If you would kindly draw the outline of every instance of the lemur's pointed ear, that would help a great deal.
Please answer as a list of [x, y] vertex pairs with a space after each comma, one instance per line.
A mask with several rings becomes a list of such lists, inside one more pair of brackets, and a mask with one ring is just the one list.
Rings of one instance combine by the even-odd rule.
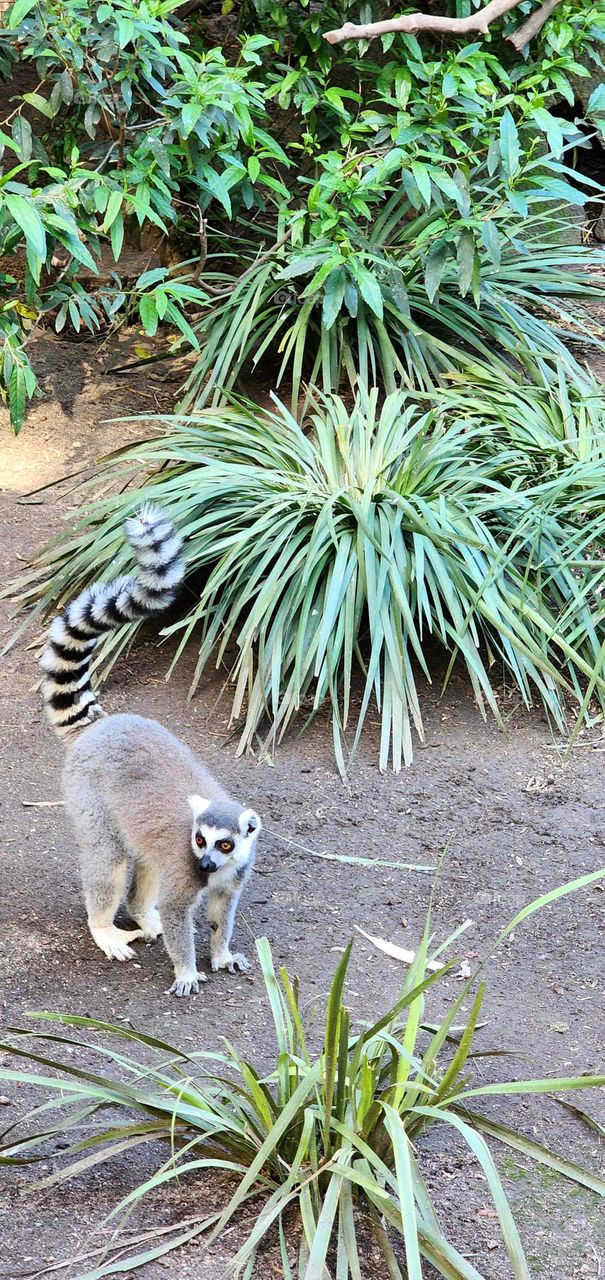
[[190, 795], [188, 798], [188, 803], [192, 812], [193, 818], [197, 820], [209, 807], [210, 801], [198, 795]]
[[251, 809], [246, 809], [240, 814], [239, 824], [240, 830], [244, 836], [250, 836], [254, 834], [259, 834], [262, 828], [262, 823], [257, 813]]

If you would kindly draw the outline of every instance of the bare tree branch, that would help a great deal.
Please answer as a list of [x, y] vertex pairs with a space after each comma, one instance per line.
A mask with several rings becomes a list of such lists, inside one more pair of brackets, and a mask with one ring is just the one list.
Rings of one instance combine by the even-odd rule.
[[[371, 39], [393, 32], [414, 33], [423, 31], [462, 34], [473, 32], [487, 34], [490, 24], [520, 4], [522, 0], [492, 0], [480, 10], [465, 18], [452, 18], [419, 12], [377, 22], [358, 25], [346, 22], [341, 28], [324, 33], [323, 37], [329, 44], [337, 44], [350, 39]], [[546, 0], [546, 6], [550, 3], [553, 8], [552, 0]]]
[[544, 0], [543, 4], [520, 26], [507, 38], [518, 52], [539, 33], [554, 10], [561, 0]]

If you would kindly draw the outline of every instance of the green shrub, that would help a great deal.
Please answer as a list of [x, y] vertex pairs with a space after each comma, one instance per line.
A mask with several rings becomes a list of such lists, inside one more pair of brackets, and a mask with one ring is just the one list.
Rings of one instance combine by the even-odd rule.
[[[166, 1160], [149, 1179], [125, 1196], [108, 1216], [116, 1228], [101, 1264], [81, 1279], [92, 1280], [139, 1267], [196, 1238], [217, 1239], [241, 1208], [253, 1200], [253, 1227], [226, 1266], [225, 1275], [265, 1275], [261, 1249], [270, 1231], [277, 1231], [285, 1280], [314, 1280], [321, 1276], [360, 1280], [360, 1216], [371, 1226], [386, 1271], [393, 1280], [420, 1280], [424, 1260], [445, 1280], [484, 1280], [485, 1276], [450, 1243], [451, 1224], [442, 1225], [423, 1171], [424, 1138], [431, 1131], [462, 1138], [485, 1180], [515, 1279], [530, 1280], [527, 1260], [488, 1139], [603, 1197], [605, 1180], [476, 1108], [489, 1098], [556, 1093], [604, 1085], [605, 1076], [587, 1075], [474, 1084], [472, 1076], [478, 1021], [485, 989], [480, 968], [455, 997], [445, 993], [447, 1011], [437, 1025], [430, 1023], [424, 1000], [453, 968], [441, 958], [461, 930], [431, 954], [430, 916], [398, 1001], [373, 1023], [354, 1030], [344, 996], [351, 943], [337, 967], [328, 998], [322, 1049], [313, 1050], [305, 1027], [299, 982], [282, 969], [276, 975], [267, 939], [256, 945], [277, 1043], [275, 1066], [265, 1075], [226, 1040], [224, 1053], [182, 1050], [146, 1034], [86, 1017], [50, 1014], [35, 1016], [92, 1033], [92, 1039], [78, 1040], [55, 1029], [15, 1032], [0, 1048], [19, 1065], [0, 1068], [0, 1080], [40, 1087], [49, 1098], [3, 1137], [0, 1164], [29, 1164], [50, 1141], [71, 1131], [74, 1141], [60, 1153], [61, 1165], [37, 1185], [46, 1187], [69, 1179], [142, 1144], [164, 1140], [170, 1149]], [[120, 1221], [152, 1191], [178, 1178], [200, 1201], [196, 1180], [212, 1170], [231, 1173], [237, 1185], [224, 1210], [143, 1235], [143, 1249], [135, 1249], [119, 1235]], [[604, 876], [599, 870], [552, 891], [523, 909], [500, 935], [492, 951], [533, 911]], [[141, 1048], [141, 1058], [107, 1044], [107, 1035]], [[300, 1230], [299, 1257], [292, 1265], [292, 1228], [297, 1219]], [[43, 1131], [18, 1133], [24, 1123], [38, 1121], [44, 1110]], [[50, 1056], [52, 1043], [68, 1047], [71, 1061]], [[468, 1000], [471, 1008], [464, 1025], [456, 1025]], [[107, 1107], [118, 1111], [118, 1123], [104, 1118]], [[84, 1065], [92, 1050], [98, 1060], [92, 1069]], [[593, 1128], [597, 1123], [574, 1107]]]
[[[602, 480], [600, 467], [605, 457], [605, 388], [588, 370], [583, 370], [579, 382], [570, 383], [565, 365], [559, 365], [554, 377], [545, 361], [540, 361], [535, 368], [535, 381], [531, 383], [510, 371], [503, 374], [502, 370], [488, 374], [477, 365], [439, 393], [440, 414], [445, 418], [452, 418], [473, 430], [479, 427], [488, 428], [486, 443], [490, 452], [497, 454], [501, 448], [514, 448], [524, 477], [533, 481], [548, 481], [560, 475], [565, 479], [576, 463], [590, 463], [589, 468], [577, 470], [578, 481], [582, 480], [591, 487]], [[599, 512], [596, 508], [591, 514], [597, 519]]]
[[[576, 391], [584, 385], [587, 374], [572, 350], [575, 340], [602, 351], [604, 330], [598, 316], [591, 316], [587, 304], [602, 297], [600, 270], [605, 262], [605, 250], [595, 246], [560, 246], [553, 242], [553, 218], [542, 211], [527, 218], [522, 233], [507, 225], [507, 213], [490, 214], [498, 207], [499, 195], [494, 190], [485, 201], [483, 215], [476, 213], [475, 228], [490, 226], [493, 234], [477, 250], [468, 228], [469, 266], [462, 281], [461, 260], [448, 256], [445, 214], [438, 207], [417, 217], [406, 196], [395, 192], [368, 229], [348, 228], [345, 237], [334, 242], [303, 213], [291, 224], [289, 234], [254, 260], [234, 283], [226, 272], [208, 272], [206, 277], [214, 292], [203, 307], [201, 319], [195, 326], [200, 349], [180, 406], [184, 410], [220, 403], [224, 393], [234, 389], [243, 373], [271, 355], [274, 385], [288, 387], [291, 406], [297, 405], [304, 382], [335, 392], [347, 379], [352, 389], [377, 385], [389, 393], [402, 385], [432, 389], [464, 369], [470, 357], [485, 366], [485, 378], [503, 377], [516, 366], [539, 381], [541, 362], [555, 359]], [[537, 194], [527, 202], [539, 206], [542, 198]]]
[[[560, 305], [549, 325], [543, 295], [568, 297], [566, 267], [588, 268], [597, 258], [560, 251], [544, 259], [544, 226], [537, 222], [534, 274], [520, 259], [528, 254], [528, 220], [544, 220], [545, 206], [581, 204], [600, 187], [569, 168], [570, 156], [605, 119], [602, 89], [591, 94], [583, 126], [566, 120], [558, 104], [575, 102], [570, 78], [590, 74], [576, 59], [598, 61], [603, 29], [601, 5], [560, 4], [526, 58], [519, 58], [505, 42], [506, 26], [488, 42], [436, 44], [410, 36], [329, 49], [320, 32], [357, 10], [348, 0], [310, 13], [306, 6], [245, 3], [226, 12], [224, 49], [204, 39], [205, 23], [179, 22], [177, 0], [109, 0], [95, 8], [76, 0], [15, 0], [0, 38], [0, 75], [9, 76], [15, 61], [36, 66], [41, 77], [34, 91], [18, 96], [0, 127], [0, 254], [26, 250], [25, 282], [6, 274], [0, 282], [0, 336], [6, 348], [0, 374], [15, 426], [19, 426], [36, 382], [27, 354], [27, 330], [40, 318], [54, 312], [57, 326], [92, 329], [133, 319], [152, 335], [161, 323], [177, 330], [181, 348], [203, 346], [186, 401], [200, 403], [235, 381], [242, 365], [262, 356], [293, 378], [320, 376], [324, 390], [337, 389], [343, 377], [382, 380], [389, 391], [402, 383], [433, 385], [463, 361], [469, 344], [480, 352], [497, 344], [530, 364], [540, 346], [562, 358], [570, 336]], [[107, 245], [118, 265], [128, 224], [172, 234], [195, 273], [184, 282], [162, 275], [125, 285], [119, 274], [97, 286], [77, 280], [81, 265], [92, 272]], [[58, 278], [51, 261], [58, 248], [67, 256]], [[282, 253], [264, 256], [287, 233]], [[578, 369], [571, 356], [564, 356], [575, 379]]]
[[[117, 274], [98, 289], [79, 285], [77, 273], [82, 264], [94, 274], [104, 242], [118, 264], [129, 224], [166, 232], [177, 225], [197, 250], [199, 221], [213, 203], [230, 218], [241, 209], [245, 217], [287, 192], [277, 175], [276, 163], [287, 167], [287, 155], [265, 127], [268, 117], [257, 69], [268, 38], [258, 35], [238, 41], [232, 66], [219, 48], [195, 50], [179, 24], [170, 24], [179, 0], [112, 0], [94, 7], [77, 0], [46, 0], [40, 4], [16, 0], [0, 33], [5, 75], [10, 78], [14, 59], [37, 66], [40, 80], [34, 92], [22, 94], [0, 125], [0, 155], [4, 170], [0, 183], [0, 256], [25, 248], [25, 278], [22, 286], [11, 275], [0, 275], [0, 336], [5, 342], [4, 387], [15, 428], [22, 424], [26, 400], [35, 388], [35, 379], [25, 353], [14, 355], [16, 324], [55, 311], [59, 330], [67, 323], [94, 331], [117, 316], [127, 302], [147, 333], [154, 333], [159, 318], [176, 327], [195, 346], [184, 308], [205, 295], [173, 291], [167, 307], [161, 291], [149, 296], [149, 274], [126, 290]], [[64, 249], [66, 265], [58, 274], [50, 268], [57, 249]]]
[[[504, 676], [529, 706], [535, 694], [555, 724], [564, 727], [564, 694], [581, 703], [586, 682], [605, 705], [603, 613], [598, 604], [605, 566], [594, 548], [602, 547], [605, 528], [605, 487], [601, 435], [553, 474], [550, 438], [542, 442], [530, 400], [524, 424], [536, 441], [531, 453], [513, 421], [506, 439], [501, 420], [479, 415], [460, 393], [453, 413], [445, 400], [393, 393], [379, 409], [377, 393], [359, 394], [352, 407], [334, 395], [319, 399], [304, 430], [280, 403], [272, 412], [244, 402], [167, 422], [168, 434], [126, 448], [104, 465], [104, 480], [119, 479], [120, 492], [90, 507], [75, 536], [49, 549], [21, 585], [21, 599], [39, 610], [59, 605], [92, 580], [113, 575], [126, 563], [121, 523], [141, 495], [123, 487], [128, 474], [147, 472], [143, 491], [164, 505], [187, 539], [187, 558], [193, 582], [203, 569], [205, 584], [188, 602], [184, 617], [168, 630], [180, 638], [175, 660], [194, 636], [200, 650], [191, 692], [209, 661], [228, 664], [235, 687], [231, 719], [239, 723], [239, 751], [254, 745], [271, 754], [297, 714], [311, 716], [328, 704], [339, 768], [345, 773], [372, 701], [381, 716], [380, 768], [412, 761], [412, 728], [422, 735], [421, 679], [433, 675], [436, 642], [449, 658], [446, 681], [457, 658], [465, 664], [479, 707], [499, 717], [498, 686]], [[132, 626], [112, 636], [108, 653], [113, 661], [132, 633]], [[566, 415], [565, 428], [571, 438], [579, 425]]]

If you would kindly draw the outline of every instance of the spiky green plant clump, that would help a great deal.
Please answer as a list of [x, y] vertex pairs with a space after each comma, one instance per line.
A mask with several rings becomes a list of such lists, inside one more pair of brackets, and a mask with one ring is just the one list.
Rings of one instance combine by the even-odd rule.
[[[197, 327], [199, 351], [180, 406], [185, 411], [223, 402], [224, 392], [233, 390], [244, 372], [262, 366], [267, 357], [280, 395], [295, 407], [303, 390], [303, 380], [337, 392], [343, 384], [383, 387], [389, 393], [403, 385], [432, 391], [465, 368], [471, 355], [483, 363], [486, 377], [505, 377], [511, 358], [522, 367], [528, 380], [539, 379], [544, 360], [557, 360], [574, 391], [583, 385], [584, 369], [574, 351], [574, 340], [603, 351], [604, 327], [586, 305], [601, 298], [604, 252], [600, 247], [559, 245], [553, 239], [552, 220], [542, 210], [527, 217], [522, 230], [506, 235], [494, 262], [483, 248], [476, 259], [482, 265], [472, 292], [469, 279], [462, 297], [455, 262], [445, 253], [443, 214], [438, 208], [418, 216], [399, 192], [374, 219], [371, 229], [352, 233], [346, 251], [320, 239], [292, 249], [284, 236], [270, 252], [253, 252], [237, 283], [210, 261], [206, 279], [215, 294], [205, 299]], [[492, 217], [494, 199], [484, 212], [485, 223], [498, 240], [498, 216], [507, 224], [507, 207]]]
[[[583, 401], [562, 399], [557, 420], [549, 382], [537, 399], [502, 379], [495, 390], [515, 401], [517, 415], [499, 416], [491, 393], [453, 394], [446, 401], [394, 393], [379, 408], [377, 392], [359, 393], [352, 408], [336, 395], [322, 397], [303, 428], [280, 403], [272, 410], [241, 402], [168, 422], [170, 433], [127, 448], [105, 465], [104, 479], [120, 478], [121, 492], [93, 505], [75, 537], [50, 549], [22, 584], [21, 598], [40, 609], [61, 603], [87, 582], [125, 567], [121, 522], [141, 496], [122, 486], [129, 472], [147, 471], [143, 491], [164, 505], [186, 538], [189, 567], [195, 582], [203, 570], [206, 582], [187, 600], [185, 616], [169, 629], [179, 638], [176, 659], [195, 637], [200, 651], [191, 692], [209, 661], [228, 662], [234, 687], [232, 719], [239, 724], [239, 750], [253, 745], [271, 753], [298, 713], [312, 715], [325, 705], [330, 711], [337, 762], [345, 773], [373, 701], [381, 716], [380, 766], [398, 768], [412, 759], [412, 730], [423, 733], [419, 677], [431, 680], [436, 644], [447, 656], [446, 682], [456, 659], [465, 664], [478, 705], [499, 717], [498, 686], [503, 678], [517, 688], [528, 707], [536, 695], [556, 725], [564, 726], [564, 696], [582, 702], [585, 687], [605, 702], [601, 671], [605, 633], [599, 593], [605, 566], [598, 554], [605, 528], [605, 479], [602, 444], [592, 416], [582, 429]], [[113, 661], [132, 630], [113, 636]]]
[[[351, 943], [338, 965], [328, 998], [322, 1047], [312, 1051], [303, 1021], [298, 983], [282, 968], [276, 976], [268, 942], [260, 939], [257, 949], [279, 1052], [274, 1069], [264, 1076], [227, 1041], [224, 1055], [202, 1051], [188, 1053], [145, 1034], [80, 1016], [38, 1015], [95, 1033], [92, 1042], [75, 1040], [57, 1031], [17, 1032], [0, 1048], [21, 1063], [16, 1068], [0, 1067], [0, 1080], [39, 1086], [49, 1096], [43, 1107], [24, 1119], [24, 1124], [44, 1112], [44, 1131], [20, 1137], [14, 1125], [4, 1136], [0, 1164], [27, 1164], [49, 1140], [72, 1129], [76, 1140], [62, 1154], [63, 1164], [39, 1185], [64, 1181], [141, 1144], [163, 1139], [170, 1145], [170, 1156], [148, 1180], [127, 1195], [110, 1213], [112, 1222], [141, 1202], [149, 1192], [178, 1178], [200, 1198], [195, 1182], [211, 1170], [229, 1171], [238, 1184], [224, 1210], [147, 1234], [129, 1243], [114, 1234], [110, 1258], [79, 1279], [92, 1280], [142, 1266], [195, 1237], [206, 1235], [210, 1244], [249, 1200], [254, 1200], [254, 1226], [227, 1264], [226, 1275], [264, 1276], [261, 1246], [277, 1230], [285, 1280], [360, 1280], [360, 1215], [371, 1224], [390, 1280], [421, 1280], [424, 1260], [445, 1280], [484, 1280], [485, 1275], [452, 1245], [450, 1223], [442, 1226], [422, 1171], [423, 1137], [432, 1129], [463, 1139], [486, 1180], [515, 1279], [529, 1280], [531, 1270], [486, 1136], [603, 1197], [605, 1180], [474, 1108], [492, 1097], [553, 1093], [604, 1085], [605, 1076], [554, 1077], [487, 1084], [470, 1080], [475, 1037], [484, 991], [479, 971], [461, 989], [438, 1026], [426, 1021], [425, 996], [453, 967], [439, 959], [461, 930], [431, 954], [430, 911], [424, 934], [397, 1002], [373, 1023], [354, 1030], [343, 996]], [[557, 888], [523, 909], [496, 940], [494, 951], [513, 928], [539, 908], [604, 876], [604, 869]], [[33, 1047], [37, 1039], [100, 1055], [98, 1067], [91, 1071], [76, 1058], [66, 1064]], [[142, 1047], [144, 1062], [106, 1044], [107, 1033]], [[300, 1249], [293, 1263], [291, 1228], [298, 1217]], [[106, 1120], [107, 1106], [124, 1113], [117, 1123]], [[455, 1025], [468, 999], [471, 1003], [465, 1026]], [[52, 1068], [54, 1075], [35, 1075], [29, 1064]], [[84, 1121], [88, 1134], [77, 1138]]]

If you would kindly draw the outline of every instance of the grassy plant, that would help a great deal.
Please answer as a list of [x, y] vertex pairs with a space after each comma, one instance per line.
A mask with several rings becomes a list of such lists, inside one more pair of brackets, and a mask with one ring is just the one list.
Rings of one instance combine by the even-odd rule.
[[[457, 402], [458, 417], [395, 392], [379, 410], [377, 393], [358, 396], [352, 410], [335, 395], [318, 401], [306, 432], [280, 404], [273, 412], [244, 403], [205, 411], [191, 420], [170, 420], [170, 434], [125, 449], [106, 465], [105, 480], [119, 477], [121, 492], [92, 506], [77, 536], [50, 549], [22, 584], [21, 598], [41, 610], [61, 603], [91, 579], [115, 574], [125, 564], [121, 522], [141, 493], [123, 492], [127, 472], [146, 470], [148, 489], [164, 504], [185, 535], [191, 574], [203, 571], [206, 580], [171, 631], [179, 640], [175, 661], [194, 636], [200, 649], [192, 693], [208, 661], [227, 662], [235, 687], [232, 716], [240, 727], [240, 750], [257, 744], [264, 724], [263, 749], [271, 753], [299, 711], [312, 715], [327, 703], [331, 714], [337, 760], [344, 773], [373, 700], [381, 715], [380, 766], [398, 768], [412, 759], [412, 728], [423, 734], [418, 673], [430, 680], [435, 640], [450, 658], [446, 681], [456, 658], [465, 663], [479, 707], [499, 715], [497, 685], [504, 672], [529, 706], [535, 693], [555, 723], [564, 726], [563, 695], [581, 702], [586, 681], [603, 702], [602, 660], [603, 620], [598, 601], [605, 565], [592, 548], [603, 541], [605, 500], [601, 446], [551, 476], [535, 476], [513, 432], [494, 447], [493, 422], [477, 418], [474, 400]], [[114, 634], [105, 655], [114, 660], [133, 629]], [[538, 422], [522, 404], [518, 415], [537, 440]]]
[[472, 371], [461, 375], [440, 391], [439, 407], [444, 419], [464, 425], [466, 429], [488, 428], [486, 442], [490, 451], [496, 454], [503, 448], [514, 448], [524, 475], [534, 481], [546, 481], [566, 472], [577, 463], [589, 465], [582, 473], [585, 480], [600, 481], [605, 451], [605, 395], [602, 384], [586, 370], [579, 384], [570, 384], [564, 369], [559, 366], [555, 375], [548, 369], [536, 370], [536, 380], [530, 383], [511, 370], [503, 376], [496, 373], [489, 376], [476, 365]]
[[[71, 1132], [75, 1141], [61, 1153], [62, 1164], [39, 1184], [44, 1187], [69, 1179], [145, 1143], [164, 1139], [171, 1149], [167, 1159], [150, 1178], [123, 1198], [108, 1215], [115, 1224], [153, 1190], [175, 1179], [196, 1179], [213, 1169], [231, 1173], [237, 1185], [223, 1211], [191, 1219], [188, 1226], [147, 1233], [145, 1248], [131, 1252], [118, 1234], [109, 1249], [118, 1252], [85, 1274], [87, 1280], [134, 1269], [203, 1234], [210, 1244], [253, 1197], [254, 1225], [228, 1263], [227, 1275], [263, 1275], [262, 1255], [256, 1259], [270, 1232], [279, 1240], [284, 1278], [359, 1280], [359, 1214], [371, 1223], [390, 1280], [420, 1280], [424, 1259], [446, 1280], [483, 1280], [483, 1274], [452, 1245], [422, 1172], [424, 1135], [434, 1128], [463, 1139], [485, 1178], [516, 1280], [528, 1280], [530, 1271], [488, 1138], [603, 1196], [605, 1180], [475, 1108], [489, 1098], [554, 1093], [603, 1085], [605, 1076], [553, 1077], [475, 1085], [471, 1078], [477, 1026], [485, 988], [480, 969], [460, 990], [438, 1026], [428, 1023], [424, 999], [453, 967], [441, 959], [460, 931], [431, 953], [430, 914], [398, 1001], [377, 1020], [354, 1031], [343, 996], [351, 949], [349, 944], [336, 970], [327, 1002], [322, 1046], [314, 1050], [304, 1026], [298, 981], [282, 969], [276, 974], [267, 940], [256, 945], [277, 1042], [276, 1067], [265, 1076], [228, 1041], [223, 1054], [199, 1051], [188, 1053], [146, 1034], [83, 1017], [47, 1014], [36, 1016], [93, 1033], [93, 1040], [75, 1040], [58, 1030], [17, 1031], [0, 1047], [19, 1064], [0, 1068], [0, 1080], [41, 1087], [48, 1101], [3, 1135], [0, 1163], [29, 1164], [56, 1136]], [[532, 912], [604, 876], [598, 871], [556, 889], [524, 908], [499, 936], [492, 951]], [[298, 1217], [301, 1235], [298, 1259], [293, 1263], [290, 1237], [293, 1215]], [[144, 1052], [140, 1058], [106, 1042], [109, 1034]], [[68, 1046], [72, 1057], [68, 1064], [50, 1055], [52, 1045]], [[23, 1136], [22, 1127], [43, 1114], [43, 1130]], [[94, 1070], [82, 1065], [78, 1055], [92, 1051], [99, 1057]], [[117, 1123], [104, 1118], [108, 1106], [120, 1113]], [[471, 1006], [464, 1026], [457, 1025], [467, 1001]]]
[[[439, 206], [418, 215], [403, 193], [398, 191], [376, 215], [371, 229], [347, 228], [347, 238], [337, 243], [316, 234], [307, 245], [290, 246], [282, 235], [273, 250], [257, 255], [235, 283], [225, 272], [215, 271], [204, 277], [214, 290], [195, 327], [200, 350], [184, 391], [181, 408], [189, 410], [220, 403], [225, 392], [235, 389], [243, 374], [269, 360], [275, 387], [288, 386], [291, 406], [297, 406], [304, 383], [321, 385], [324, 392], [337, 391], [347, 380], [352, 388], [379, 385], [388, 393], [403, 385], [431, 390], [464, 370], [470, 357], [483, 363], [486, 378], [511, 376], [515, 364], [530, 380], [539, 382], [544, 366], [556, 360], [575, 394], [583, 388], [587, 375], [572, 350], [576, 341], [603, 350], [603, 326], [587, 312], [586, 303], [602, 296], [602, 281], [597, 272], [605, 260], [605, 252], [599, 247], [558, 245], [553, 237], [553, 216], [534, 210], [514, 235], [503, 217], [492, 213], [498, 206], [498, 192], [489, 193], [476, 225], [491, 227], [490, 250], [472, 248], [467, 281], [461, 285], [459, 262], [451, 256], [445, 214]], [[299, 215], [291, 215], [296, 237], [304, 234]], [[543, 195], [534, 197], [540, 210]]]

